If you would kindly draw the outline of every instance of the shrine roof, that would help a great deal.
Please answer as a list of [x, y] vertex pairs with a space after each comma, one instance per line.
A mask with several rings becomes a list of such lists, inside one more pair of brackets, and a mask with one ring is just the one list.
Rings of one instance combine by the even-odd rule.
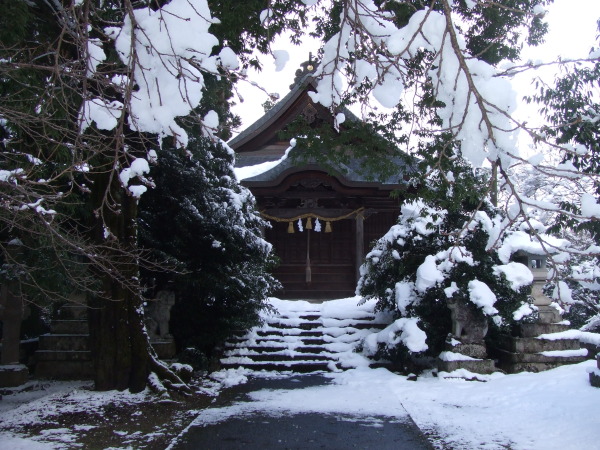
[[[367, 184], [380, 185], [389, 189], [399, 188], [406, 185], [406, 179], [414, 169], [401, 157], [391, 158], [386, 162], [397, 167], [398, 171], [384, 179], [379, 178], [375, 180], [369, 177], [363, 168], [364, 158], [353, 158], [347, 163], [330, 163], [328, 169], [314, 161], [298, 161], [291, 157], [284, 158], [273, 167], [261, 173], [243, 179], [244, 184], [248, 185], [263, 184], [270, 184], [289, 174], [302, 171], [313, 170], [329, 173], [339, 179], [345, 184], [363, 185]], [[269, 162], [274, 162], [272, 158], [266, 157], [261, 161], [257, 158], [253, 165]]]
[[[364, 169], [366, 158], [355, 157], [346, 163], [330, 163], [325, 167], [312, 160], [289, 158], [282, 157], [285, 151], [286, 143], [272, 144], [260, 147], [260, 151], [239, 151], [245, 146], [263, 133], [272, 133], [275, 126], [281, 126], [280, 118], [286, 115], [295, 102], [308, 91], [316, 87], [315, 79], [310, 72], [299, 78], [289, 93], [278, 102], [261, 117], [234, 138], [227, 143], [236, 153], [236, 168], [254, 166], [269, 162], [280, 162], [260, 174], [243, 179], [246, 185], [267, 185], [275, 182], [286, 174], [307, 170], [316, 170], [332, 174], [347, 184], [362, 185], [380, 185], [386, 189], [400, 188], [406, 185], [406, 177], [415, 170], [414, 165], [407, 162], [407, 157], [389, 155], [387, 162], [397, 167], [398, 171], [385, 179], [378, 178], [374, 180], [370, 178]], [[342, 108], [348, 122], [361, 122], [359, 118], [347, 109]]]
[[228, 145], [235, 150], [251, 139], [265, 130], [275, 122], [289, 107], [292, 103], [300, 97], [309, 86], [315, 87], [316, 85], [311, 73], [307, 73], [298, 83], [294, 85], [290, 92], [279, 101], [261, 117], [228, 142]]

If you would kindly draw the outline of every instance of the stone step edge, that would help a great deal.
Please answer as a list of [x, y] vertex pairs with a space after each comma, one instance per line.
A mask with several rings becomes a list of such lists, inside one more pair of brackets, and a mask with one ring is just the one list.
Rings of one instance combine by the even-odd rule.
[[538, 352], [532, 353], [518, 353], [506, 351], [507, 350], [497, 349], [500, 358], [505, 363], [511, 364], [526, 363], [538, 363], [561, 364], [559, 363], [567, 364], [578, 363], [587, 360], [587, 356], [547, 356]]
[[298, 365], [326, 365], [330, 363], [337, 363], [337, 360], [294, 360], [290, 361], [268, 360], [263, 361], [246, 361], [242, 362], [222, 361], [221, 364], [224, 367], [249, 367], [261, 365], [276, 365], [281, 366], [292, 367]]
[[285, 347], [283, 346], [279, 347], [271, 346], [273, 347], [251, 346], [244, 346], [240, 347], [226, 347], [225, 354], [238, 353], [245, 351], [251, 352], [247, 354], [274, 354], [285, 352], [292, 352], [308, 354], [333, 353], [338, 353], [351, 350], [333, 351], [321, 346], [305, 346]]
[[291, 360], [305, 359], [306, 360], [333, 359], [346, 353], [333, 353], [329, 352], [317, 353], [296, 352], [292, 354], [288, 352], [267, 352], [265, 353], [251, 353], [227, 354], [223, 355], [222, 360], [230, 358], [246, 358], [259, 360], [265, 358], [273, 358], [273, 360], [278, 360], [281, 358], [287, 358]]
[[369, 322], [360, 322], [362, 323], [353, 322], [344, 325], [340, 324], [324, 325], [323, 323], [313, 322], [315, 323], [306, 322], [298, 324], [287, 324], [279, 322], [269, 322], [261, 327], [253, 328], [257, 330], [266, 330], [270, 329], [281, 330], [310, 330], [321, 329], [325, 330], [332, 329], [355, 329], [359, 330], [372, 328], [377, 329], [382, 329], [389, 325], [388, 324]]
[[299, 373], [322, 372], [327, 372], [331, 371], [330, 365], [335, 363], [299, 364], [293, 366], [280, 364], [272, 364], [262, 363], [250, 366], [246, 366], [237, 364], [222, 364], [223, 369], [234, 369], [243, 368], [255, 371], [266, 371], [289, 372]]
[[[253, 329], [251, 332], [260, 337], [271, 336], [302, 336], [311, 337], [327, 335], [328, 336], [337, 337], [342, 334], [351, 335], [366, 331], [378, 332], [382, 330], [380, 328], [370, 327], [361, 328], [349, 327], [344, 327], [338, 328], [328, 327], [326, 328], [315, 328], [310, 330], [297, 328], [267, 328]], [[335, 333], [332, 334], [333, 330], [347, 330], [347, 332], [339, 334]], [[248, 339], [248, 333], [237, 337], [239, 339]]]

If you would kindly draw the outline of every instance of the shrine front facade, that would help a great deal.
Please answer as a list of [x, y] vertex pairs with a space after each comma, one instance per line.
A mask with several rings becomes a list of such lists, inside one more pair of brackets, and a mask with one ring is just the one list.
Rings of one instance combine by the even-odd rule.
[[[242, 184], [249, 188], [255, 197], [262, 217], [272, 225], [264, 230], [265, 239], [273, 245], [279, 264], [272, 272], [283, 285], [283, 290], [274, 294], [281, 298], [292, 299], [329, 299], [353, 296], [359, 276], [359, 269], [373, 241], [385, 234], [396, 221], [400, 210], [401, 197], [391, 198], [391, 192], [406, 189], [405, 185], [392, 180], [370, 181], [361, 176], [358, 166], [348, 165], [334, 174], [317, 164], [309, 161], [299, 162], [290, 155], [282, 159], [290, 144], [278, 138], [278, 132], [300, 114], [313, 118], [319, 115], [324, 118], [331, 117], [331, 113], [311, 100], [308, 92], [314, 87], [309, 76], [293, 87], [292, 91], [265, 115], [229, 143], [236, 153], [236, 167], [253, 166], [267, 162], [277, 163], [269, 170], [242, 180]], [[302, 148], [295, 148], [291, 151], [301, 152]], [[329, 120], [325, 126], [333, 126]]]

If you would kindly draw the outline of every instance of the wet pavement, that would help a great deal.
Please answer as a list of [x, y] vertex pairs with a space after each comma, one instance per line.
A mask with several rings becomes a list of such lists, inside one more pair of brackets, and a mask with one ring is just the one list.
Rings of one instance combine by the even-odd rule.
[[[171, 449], [225, 450], [240, 449], [256, 450], [273, 449], [372, 449], [418, 450], [433, 448], [408, 415], [399, 418], [383, 416], [364, 416], [345, 413], [330, 414], [309, 412], [305, 413], [288, 413], [281, 411], [262, 410], [258, 401], [255, 409], [251, 403], [247, 408], [240, 409], [232, 408], [232, 414], [223, 414], [217, 418], [211, 417], [211, 410], [202, 411], [194, 423], [172, 444]], [[224, 392], [213, 407], [226, 412], [228, 407], [252, 401], [248, 394], [262, 389], [277, 390], [301, 389], [314, 386], [321, 386], [331, 383], [329, 379], [321, 375], [296, 375], [283, 379], [252, 379], [247, 383], [230, 389]]]

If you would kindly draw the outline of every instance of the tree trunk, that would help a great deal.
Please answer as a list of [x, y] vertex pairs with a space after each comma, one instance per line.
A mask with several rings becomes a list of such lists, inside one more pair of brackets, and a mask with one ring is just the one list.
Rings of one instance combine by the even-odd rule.
[[[102, 284], [103, 295], [89, 299], [89, 314], [90, 340], [95, 369], [95, 389], [100, 390], [122, 390], [129, 389], [133, 392], [138, 392], [146, 388], [152, 360], [152, 352], [143, 322], [143, 307], [140, 292], [136, 289], [139, 271], [136, 253], [137, 245], [136, 217], [137, 213], [137, 199], [128, 195], [118, 181], [117, 175], [110, 178], [110, 173], [100, 173], [95, 177], [92, 197], [94, 211], [103, 215], [97, 218], [93, 230], [95, 242], [107, 244], [107, 256], [112, 261], [113, 273], [98, 273]], [[115, 205], [106, 205], [106, 198], [111, 198]], [[110, 196], [104, 197], [105, 189], [109, 190]], [[107, 238], [105, 235], [107, 230], [113, 235]]]

